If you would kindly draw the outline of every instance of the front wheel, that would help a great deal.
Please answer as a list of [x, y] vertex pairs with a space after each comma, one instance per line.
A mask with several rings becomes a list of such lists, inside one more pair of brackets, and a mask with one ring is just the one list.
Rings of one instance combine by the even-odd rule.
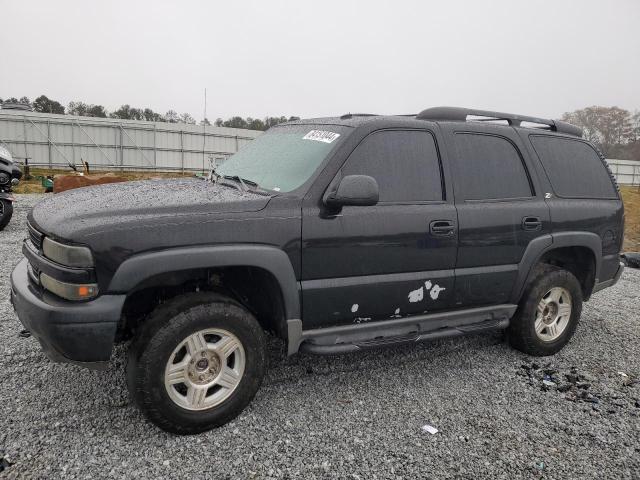
[[534, 277], [527, 287], [517, 311], [513, 318], [507, 331], [509, 341], [513, 347], [525, 353], [536, 356], [546, 356], [555, 354], [567, 344], [576, 330], [581, 314], [583, 298], [580, 284], [574, 275], [569, 271], [549, 265], [540, 265], [535, 270]]
[[255, 318], [242, 306], [229, 298], [210, 293], [194, 293], [175, 298], [159, 307], [141, 328], [130, 348], [127, 369], [128, 384], [131, 394], [146, 416], [163, 430], [179, 434], [193, 434], [223, 425], [237, 416], [250, 402], [259, 388], [265, 371], [266, 353], [264, 333]]
[[13, 211], [13, 205], [11, 201], [4, 199], [0, 199], [0, 231], [4, 229], [8, 224], [12, 217]]

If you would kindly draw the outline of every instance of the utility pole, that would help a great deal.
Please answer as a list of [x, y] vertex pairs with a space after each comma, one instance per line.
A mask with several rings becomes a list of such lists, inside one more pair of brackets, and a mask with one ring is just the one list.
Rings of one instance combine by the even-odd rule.
[[204, 90], [204, 118], [202, 123], [203, 125], [203, 139], [202, 162], [202, 168], [203, 174], [205, 171], [205, 160], [206, 138], [206, 133], [207, 111], [207, 96], [206, 87]]

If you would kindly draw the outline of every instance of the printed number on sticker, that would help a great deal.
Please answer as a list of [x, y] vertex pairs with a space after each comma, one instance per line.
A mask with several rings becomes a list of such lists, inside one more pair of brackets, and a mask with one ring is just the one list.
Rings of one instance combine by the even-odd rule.
[[312, 130], [302, 138], [306, 140], [311, 140], [318, 141], [326, 143], [331, 143], [337, 139], [340, 135], [340, 134], [328, 131], [316, 130]]

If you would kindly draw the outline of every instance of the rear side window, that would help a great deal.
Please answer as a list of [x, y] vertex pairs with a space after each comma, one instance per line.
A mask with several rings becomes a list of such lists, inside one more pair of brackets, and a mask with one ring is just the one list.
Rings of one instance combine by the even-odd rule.
[[617, 194], [611, 178], [597, 152], [587, 143], [562, 137], [540, 136], [531, 135], [530, 139], [542, 163], [546, 173], [556, 194], [561, 197], [576, 198], [617, 198]]
[[350, 155], [342, 169], [342, 175], [369, 175], [378, 182], [380, 202], [394, 202], [439, 201], [443, 200], [439, 158], [434, 138], [430, 133], [423, 131], [406, 131], [389, 130], [376, 132], [366, 137]]
[[523, 198], [531, 197], [533, 193], [529, 177], [520, 154], [512, 143], [505, 138], [491, 135], [468, 133], [455, 133], [454, 140], [457, 153], [453, 162], [456, 191], [456, 196], [466, 200], [481, 200]]

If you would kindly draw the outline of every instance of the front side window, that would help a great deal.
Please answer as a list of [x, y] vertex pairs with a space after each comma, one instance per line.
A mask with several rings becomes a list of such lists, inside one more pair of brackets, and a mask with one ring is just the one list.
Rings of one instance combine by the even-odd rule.
[[285, 125], [272, 128], [266, 133], [258, 137], [232, 156], [217, 169], [217, 173], [222, 176], [237, 176], [256, 183], [262, 188], [289, 193], [301, 186], [315, 173], [331, 151], [345, 139], [352, 129], [348, 127], [331, 125]]
[[532, 197], [532, 190], [528, 175], [521, 157], [513, 144], [505, 138], [491, 135], [468, 133], [455, 133], [454, 140], [457, 154], [453, 162], [453, 171], [456, 188], [456, 197], [460, 196], [464, 200], [485, 200], [523, 198]]
[[441, 176], [438, 153], [433, 135], [425, 131], [409, 131], [387, 130], [373, 133], [364, 139], [349, 157], [342, 169], [342, 175], [369, 175], [378, 182], [380, 202], [404, 202], [439, 201], [443, 200]]

